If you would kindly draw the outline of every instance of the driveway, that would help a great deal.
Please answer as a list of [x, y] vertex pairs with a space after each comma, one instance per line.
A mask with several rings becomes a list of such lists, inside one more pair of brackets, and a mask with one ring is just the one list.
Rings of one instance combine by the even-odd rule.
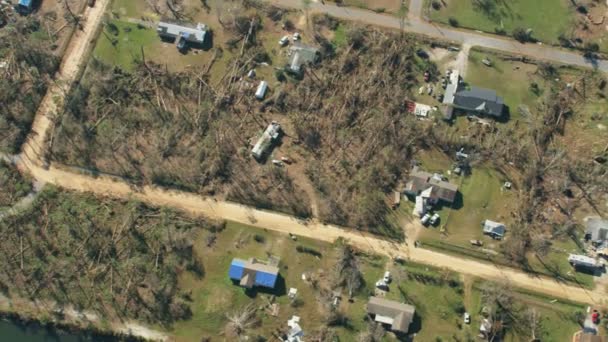
[[[404, 30], [408, 32], [424, 35], [433, 38], [452, 41], [459, 44], [464, 44], [498, 50], [512, 54], [528, 56], [534, 59], [589, 68], [596, 68], [604, 72], [608, 72], [608, 61], [602, 60], [590, 61], [579, 54], [570, 51], [549, 46], [534, 44], [522, 44], [517, 41], [500, 37], [446, 27], [427, 22], [420, 18], [423, 0], [412, 0], [410, 4], [410, 12]], [[312, 11], [328, 14], [338, 18], [394, 29], [400, 29], [400, 23], [398, 18], [357, 8], [341, 7], [326, 2], [326, 4], [318, 3], [312, 3], [310, 7]], [[302, 8], [301, 0], [266, 0], [277, 5], [292, 8]]]

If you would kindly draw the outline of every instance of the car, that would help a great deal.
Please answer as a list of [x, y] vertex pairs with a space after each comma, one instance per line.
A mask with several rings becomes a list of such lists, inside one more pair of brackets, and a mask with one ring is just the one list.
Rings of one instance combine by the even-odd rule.
[[464, 323], [466, 324], [470, 324], [471, 322], [471, 318], [469, 313], [465, 312], [464, 315]]
[[275, 166], [281, 167], [283, 166], [283, 162], [279, 160], [273, 159], [272, 162]]
[[474, 246], [479, 246], [479, 247], [483, 246], [483, 241], [479, 240], [470, 240], [470, 244]]
[[421, 222], [423, 225], [427, 225], [430, 219], [431, 219], [431, 215], [427, 213], [428, 214], [426, 214], [421, 218]]
[[299, 32], [295, 32], [293, 35], [292, 39], [295, 41], [297, 41], [301, 39], [301, 36]]
[[285, 46], [288, 45], [289, 41], [289, 36], [283, 36], [279, 41], [279, 45], [281, 46]]
[[596, 310], [594, 310], [591, 316], [593, 324], [599, 324], [600, 322], [600, 315], [598, 311]]
[[439, 214], [437, 213], [435, 213], [430, 219], [429, 223], [432, 225], [436, 225], [439, 222], [440, 218]]
[[375, 285], [377, 289], [385, 290], [385, 291], [389, 289], [388, 284], [383, 280], [378, 280]]
[[392, 279], [391, 276], [390, 272], [388, 271], [387, 270], [384, 274], [383, 281], [388, 284], [389, 283], [390, 283]]

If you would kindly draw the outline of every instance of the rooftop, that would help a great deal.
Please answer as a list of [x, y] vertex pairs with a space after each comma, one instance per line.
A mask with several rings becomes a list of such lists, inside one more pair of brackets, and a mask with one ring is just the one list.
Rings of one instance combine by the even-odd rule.
[[165, 22], [160, 22], [157, 28], [158, 35], [174, 38], [182, 37], [189, 42], [199, 43], [200, 44], [204, 43], [208, 28], [205, 24], [198, 23], [195, 28], [190, 26]]
[[370, 297], [367, 307], [367, 312], [376, 316], [376, 320], [382, 323], [391, 325], [391, 330], [399, 332], [407, 333], [415, 313], [415, 308], [414, 306], [378, 297]]
[[290, 69], [298, 73], [301, 69], [302, 65], [315, 62], [318, 56], [319, 50], [316, 48], [298, 43], [290, 47], [291, 59], [290, 57], [289, 65]]
[[468, 90], [464, 90], [458, 91], [455, 95], [453, 104], [457, 107], [467, 110], [484, 113], [492, 116], [499, 117], [503, 114], [504, 104], [503, 98], [498, 96], [494, 90], [476, 87], [472, 87]]

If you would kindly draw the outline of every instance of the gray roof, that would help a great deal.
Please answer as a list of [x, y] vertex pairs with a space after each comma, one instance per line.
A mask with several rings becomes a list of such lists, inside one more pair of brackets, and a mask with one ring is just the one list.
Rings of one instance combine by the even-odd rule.
[[499, 117], [502, 115], [504, 107], [504, 101], [502, 97], [497, 96], [496, 92], [493, 90], [475, 87], [471, 87], [470, 90], [465, 90], [459, 91], [455, 94], [454, 105], [459, 108], [470, 111], [478, 112], [492, 116]]
[[483, 225], [483, 229], [484, 233], [502, 237], [505, 233], [506, 232], [506, 228], [504, 224], [502, 223], [497, 222], [489, 220], [485, 220]]
[[434, 178], [432, 174], [427, 172], [418, 170], [418, 168], [415, 168], [410, 175], [410, 180], [406, 185], [405, 192], [410, 194], [417, 195], [423, 191], [432, 188], [431, 195], [432, 199], [440, 199], [450, 203], [454, 202], [458, 190], [458, 186], [451, 183]]
[[368, 314], [379, 315], [393, 318], [393, 322], [391, 330], [400, 332], [407, 333], [415, 313], [415, 308], [414, 306], [393, 301], [378, 297], [370, 297], [367, 307]]
[[599, 218], [588, 218], [586, 225], [586, 234], [590, 235], [590, 239], [593, 241], [600, 242], [608, 240], [608, 220], [604, 220]]
[[186, 41], [191, 42], [202, 44], [204, 43], [207, 32], [207, 26], [199, 23], [196, 27], [191, 27], [183, 25], [176, 24], [164, 22], [159, 22], [157, 29], [158, 34], [162, 36], [173, 38], [184, 37]]
[[316, 48], [300, 44], [298, 44], [290, 47], [291, 55], [290, 59], [289, 64], [290, 69], [296, 72], [300, 72], [302, 65], [310, 63], [314, 63], [316, 60], [319, 52]]

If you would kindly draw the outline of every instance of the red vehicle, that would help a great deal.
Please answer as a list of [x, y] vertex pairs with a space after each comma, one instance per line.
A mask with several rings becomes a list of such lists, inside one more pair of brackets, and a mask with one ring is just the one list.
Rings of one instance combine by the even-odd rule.
[[598, 310], [594, 310], [591, 316], [593, 324], [599, 324], [600, 322], [600, 316], [599, 312], [596, 311]]

